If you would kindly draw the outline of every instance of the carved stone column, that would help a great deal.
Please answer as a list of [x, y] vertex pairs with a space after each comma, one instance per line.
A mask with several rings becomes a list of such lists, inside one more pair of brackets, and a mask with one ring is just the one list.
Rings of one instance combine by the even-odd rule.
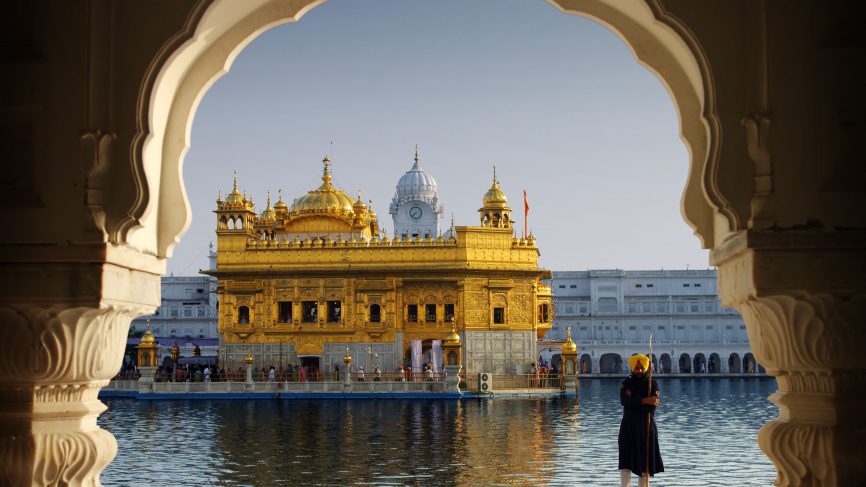
[[[153, 311], [159, 299], [159, 281], [160, 263], [132, 253], [97, 246], [46, 249], [31, 262], [10, 263], [13, 257], [22, 260], [35, 256], [34, 250], [0, 253], [6, 262], [0, 269], [0, 443], [0, 485], [99, 485], [99, 474], [116, 455], [117, 445], [113, 435], [97, 426], [96, 418], [106, 408], [97, 398], [99, 391], [120, 369], [130, 322], [135, 317]], [[137, 259], [146, 272], [95, 260], [108, 257], [116, 261]]]
[[836, 486], [861, 485], [866, 475], [866, 459], [861, 450], [866, 442], [866, 419], [864, 397], [866, 389], [866, 363], [863, 334], [866, 329], [866, 289], [863, 284], [866, 273], [866, 235], [856, 232], [842, 234], [775, 232], [743, 232], [713, 252], [714, 263], [719, 266], [720, 296], [724, 304], [739, 309], [747, 326], [750, 342], [756, 358], [777, 381], [779, 390], [769, 398], [779, 407], [779, 417], [765, 425], [758, 434], [759, 445], [774, 463], [778, 472], [776, 484], [782, 486]]

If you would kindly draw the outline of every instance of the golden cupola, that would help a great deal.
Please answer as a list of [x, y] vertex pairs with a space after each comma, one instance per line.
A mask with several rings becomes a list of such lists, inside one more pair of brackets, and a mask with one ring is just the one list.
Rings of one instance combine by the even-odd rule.
[[278, 192], [278, 201], [274, 204], [274, 209], [278, 216], [285, 216], [288, 211], [288, 207], [285, 201], [282, 200], [281, 191], [280, 189]]
[[504, 228], [511, 228], [512, 224], [511, 217], [511, 208], [508, 207], [507, 198], [505, 194], [502, 190], [496, 174], [496, 168], [494, 164], [493, 169], [493, 181], [491, 186], [485, 194], [482, 201], [483, 206], [478, 210], [481, 218], [481, 226], [485, 227]]
[[354, 200], [344, 192], [334, 187], [331, 183], [332, 178], [329, 167], [331, 163], [330, 158], [326, 156], [322, 161], [324, 166], [322, 179], [323, 183], [318, 188], [295, 200], [290, 209], [291, 216], [302, 215], [352, 216]]
[[289, 209], [285, 221], [285, 231], [290, 234], [314, 234], [319, 236], [338, 234], [354, 234], [366, 238], [370, 237], [370, 213], [359, 197], [357, 201], [343, 191], [333, 186], [330, 168], [331, 160], [327, 156], [322, 160], [323, 166], [322, 185], [295, 200]]
[[268, 190], [267, 199], [267, 203], [266, 208], [259, 216], [260, 220], [265, 221], [274, 221], [276, 218], [276, 211], [272, 208], [271, 204], [271, 200], [269, 191]]

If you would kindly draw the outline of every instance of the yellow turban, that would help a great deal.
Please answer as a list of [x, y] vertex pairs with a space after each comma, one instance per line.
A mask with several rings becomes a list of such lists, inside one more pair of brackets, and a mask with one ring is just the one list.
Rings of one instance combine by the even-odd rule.
[[639, 362], [642, 365], [644, 372], [648, 371], [649, 365], [649, 358], [645, 355], [640, 354], [631, 355], [628, 360], [630, 368], [633, 372]]

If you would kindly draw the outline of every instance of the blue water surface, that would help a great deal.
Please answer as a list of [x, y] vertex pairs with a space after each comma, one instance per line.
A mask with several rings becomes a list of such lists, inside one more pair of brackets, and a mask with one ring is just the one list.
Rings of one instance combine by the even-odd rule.
[[[581, 379], [578, 398], [504, 398], [457, 400], [267, 400], [147, 401], [107, 399], [108, 410], [99, 417], [99, 425], [113, 433], [119, 444], [118, 457], [102, 474], [103, 485], [202, 486], [338, 485], [546, 485], [618, 486], [617, 435], [621, 413], [617, 380]], [[771, 486], [775, 477], [774, 467], [757, 447], [757, 430], [778, 412], [766, 398], [776, 388], [774, 379], [700, 379], [659, 379], [663, 402], [656, 415], [666, 471], [653, 478], [652, 486]]]

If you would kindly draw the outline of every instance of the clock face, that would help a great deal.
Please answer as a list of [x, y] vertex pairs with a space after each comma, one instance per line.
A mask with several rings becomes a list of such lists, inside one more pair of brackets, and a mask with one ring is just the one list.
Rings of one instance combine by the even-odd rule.
[[422, 215], [422, 209], [416, 206], [411, 208], [410, 208], [408, 213], [411, 218], [415, 219], [419, 219]]

